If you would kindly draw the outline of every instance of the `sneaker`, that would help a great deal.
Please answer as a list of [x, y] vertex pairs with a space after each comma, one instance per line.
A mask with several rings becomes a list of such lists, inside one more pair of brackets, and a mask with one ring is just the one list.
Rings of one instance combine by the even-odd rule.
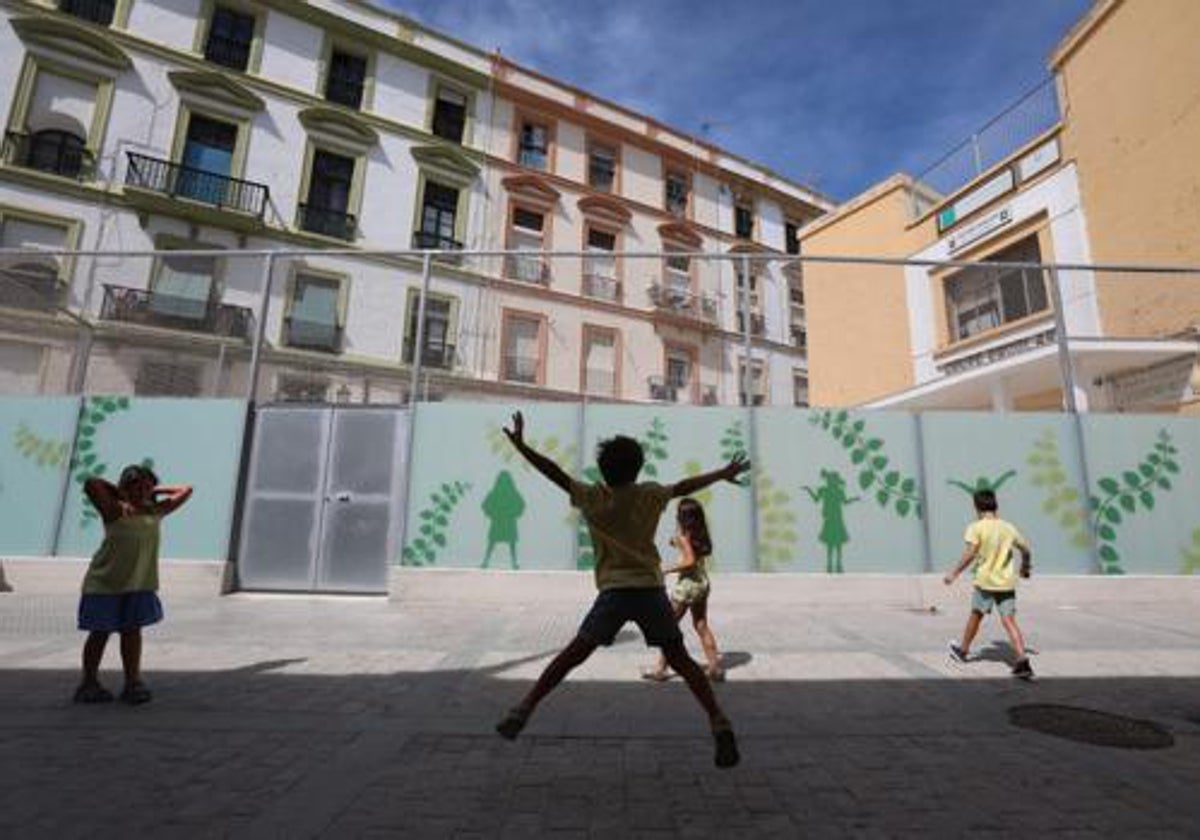
[[1029, 659], [1026, 657], [1017, 661], [1012, 667], [1012, 675], [1017, 678], [1029, 681], [1034, 678], [1034, 673], [1031, 665]]
[[949, 644], [949, 652], [951, 659], [958, 663], [965, 664], [969, 661], [969, 654], [957, 642], [951, 641]]

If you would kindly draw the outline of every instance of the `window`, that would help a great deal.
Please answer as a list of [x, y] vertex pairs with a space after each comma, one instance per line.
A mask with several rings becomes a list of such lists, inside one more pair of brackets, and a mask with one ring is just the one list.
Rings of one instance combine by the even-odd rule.
[[217, 6], [213, 12], [206, 42], [204, 54], [206, 59], [222, 66], [239, 71], [246, 71], [249, 65], [256, 25], [254, 16], [223, 6]]
[[765, 404], [767, 395], [765, 369], [764, 363], [760, 360], [751, 360], [749, 384], [746, 380], [746, 367], [744, 359], [739, 361], [739, 377], [738, 384], [740, 405], [747, 405], [747, 383], [749, 388], [749, 404], [757, 406]]
[[[1035, 269], [1016, 269], [982, 266], [974, 266], [955, 273], [945, 283], [948, 322], [952, 341], [961, 340], [1048, 309], [1047, 293], [1042, 271]], [[1036, 236], [1031, 236], [988, 257], [986, 262], [1041, 262], [1041, 257]]]
[[[44, 256], [22, 255], [18, 257], [7, 257], [0, 261], [0, 306], [28, 309], [53, 309], [62, 304], [64, 287], [62, 280], [63, 268], [60, 257], [48, 253]], [[0, 247], [5, 248], [53, 251], [70, 247], [70, 227], [5, 215], [0, 221]]]
[[793, 276], [789, 278], [789, 320], [792, 343], [797, 349], [805, 350], [807, 346], [806, 314], [803, 282], [801, 278]]
[[536, 316], [506, 313], [504, 320], [504, 348], [502, 378], [506, 381], [527, 384], [541, 384], [542, 368], [541, 360], [543, 340], [543, 319]]
[[464, 136], [468, 98], [465, 94], [443, 85], [439, 85], [435, 100], [432, 127], [432, 134], [455, 143], [462, 144]]
[[234, 156], [238, 135], [237, 125], [194, 113], [189, 116], [179, 175], [175, 184], [176, 193], [182, 196], [214, 205], [225, 204], [228, 196]]
[[617, 355], [618, 339], [616, 331], [597, 327], [585, 326], [584, 331], [583, 375], [583, 390], [586, 395], [614, 398], [618, 395], [617, 378]]
[[181, 362], [164, 359], [144, 359], [139, 364], [134, 385], [136, 395], [145, 396], [197, 397], [201, 395], [202, 365], [194, 362]]
[[546, 125], [525, 120], [521, 125], [519, 138], [518, 163], [529, 168], [545, 171], [548, 167], [549, 139], [549, 132]]
[[60, 0], [59, 9], [80, 19], [106, 26], [110, 26], [115, 16], [116, 0]]
[[[749, 286], [749, 305], [751, 322], [750, 327], [753, 334], [759, 335], [765, 331], [765, 324], [762, 312], [761, 296], [759, 292], [759, 279], [756, 267], [752, 265], [750, 269]], [[736, 314], [737, 331], [742, 334], [745, 330], [744, 314], [746, 308], [743, 300], [745, 285], [745, 279], [742, 262], [738, 261], [735, 267], [736, 285], [736, 297], [734, 303]]]
[[588, 183], [590, 187], [598, 191], [609, 193], [613, 192], [615, 188], [617, 157], [616, 149], [608, 145], [597, 143], [591, 143], [589, 151], [588, 174]]
[[665, 179], [665, 189], [664, 202], [666, 211], [677, 218], [687, 218], [690, 195], [690, 178], [687, 173], [677, 170], [668, 170]]
[[358, 110], [362, 105], [367, 73], [368, 62], [365, 57], [334, 48], [331, 52], [324, 93], [326, 100]]
[[800, 242], [798, 236], [798, 228], [797, 224], [791, 221], [785, 221], [785, 250], [788, 255], [798, 255], [800, 252]]
[[300, 272], [293, 279], [293, 292], [285, 318], [285, 343], [293, 347], [334, 352], [340, 352], [342, 335], [341, 312], [342, 283], [338, 278]]
[[458, 189], [427, 180], [424, 187], [420, 228], [414, 246], [419, 248], [442, 249], [461, 249], [461, 243], [456, 240], [456, 223], [459, 194]]
[[347, 240], [355, 238], [356, 220], [348, 211], [356, 164], [354, 159], [316, 148], [313, 154], [306, 204], [301, 205], [301, 227], [308, 231]]
[[665, 386], [665, 393], [655, 394], [654, 382], [652, 384], [652, 397], [673, 402], [692, 402], [696, 373], [693, 349], [686, 347], [668, 345], [665, 352], [663, 385]]
[[735, 205], [735, 234], [738, 238], [747, 239], [752, 239], [754, 232], [754, 216], [752, 206], [747, 202], [740, 202]]
[[22, 131], [8, 132], [5, 143], [5, 160], [9, 163], [70, 178], [91, 177], [93, 166], [93, 154], [87, 147], [87, 139], [95, 114], [99, 91], [98, 83], [48, 71], [38, 67]]
[[617, 278], [616, 243], [616, 234], [589, 226], [586, 231], [586, 250], [588, 254], [584, 261], [584, 293], [589, 296], [612, 301], [618, 300], [620, 296], [619, 282]]
[[[431, 294], [426, 296], [425, 321], [421, 357], [423, 366], [442, 369], [452, 369], [455, 358], [455, 348], [452, 341], [454, 302], [451, 298]], [[409, 293], [408, 308], [408, 317], [403, 360], [409, 364], [413, 364], [420, 305], [419, 295], [415, 289]]]
[[802, 370], [793, 370], [793, 405], [796, 407], [805, 408], [809, 407], [809, 388], [807, 372]]
[[[544, 231], [545, 217], [543, 213], [517, 206], [513, 208], [510, 235], [510, 249], [524, 251], [544, 251]], [[509, 258], [509, 275], [523, 281], [544, 284], [549, 281], [548, 267], [540, 254], [515, 255]]]
[[331, 384], [328, 379], [321, 377], [281, 374], [277, 376], [275, 399], [282, 402], [320, 403], [327, 402]]
[[202, 256], [165, 256], [159, 263], [150, 303], [151, 313], [168, 319], [202, 323], [208, 317], [216, 295], [217, 258]]

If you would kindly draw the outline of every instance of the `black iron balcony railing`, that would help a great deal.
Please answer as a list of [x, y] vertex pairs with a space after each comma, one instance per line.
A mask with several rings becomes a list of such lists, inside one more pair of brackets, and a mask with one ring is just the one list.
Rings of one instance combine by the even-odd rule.
[[0, 266], [0, 307], [48, 312], [64, 308], [66, 304], [67, 284], [61, 280], [54, 269], [44, 264], [25, 262]]
[[343, 346], [344, 331], [341, 325], [333, 321], [315, 321], [289, 315], [284, 318], [284, 343], [289, 347], [333, 353], [341, 353]]
[[241, 71], [245, 71], [249, 64], [251, 43], [245, 40], [229, 38], [210, 32], [206, 43], [205, 54], [206, 59], [222, 66]]
[[82, 140], [67, 132], [51, 130], [30, 134], [18, 132], [6, 132], [2, 159], [9, 164], [81, 180], [91, 178], [94, 173], [95, 163], [94, 154], [86, 149]]
[[510, 278], [525, 282], [541, 285], [549, 285], [551, 276], [549, 262], [537, 254], [526, 255], [522, 254], [510, 255], [506, 256], [505, 275]]
[[650, 376], [648, 380], [650, 399], [659, 402], [679, 402], [681, 395], [687, 390], [687, 386], [658, 376]]
[[[432, 343], [426, 342], [421, 354], [421, 362], [423, 367], [447, 370], [453, 369], [456, 358], [456, 346], [442, 343]], [[404, 341], [403, 358], [405, 363], [412, 364], [414, 359], [414, 341], [411, 337]]]
[[[765, 333], [765, 320], [764, 315], [753, 313], [750, 316], [750, 331], [752, 336], [763, 336]], [[745, 333], [745, 325], [742, 312], [736, 313], [736, 329], [739, 334]]]
[[325, 89], [325, 100], [343, 105], [356, 110], [360, 108], [363, 100], [364, 90], [364, 80], [360, 77], [356, 78], [331, 75], [327, 78]]
[[649, 288], [649, 294], [657, 312], [674, 315], [703, 322], [714, 323], [717, 316], [716, 301], [707, 296], [694, 294], [689, 290], [674, 286], [654, 283]]
[[182, 297], [148, 290], [106, 285], [101, 312], [101, 319], [171, 329], [175, 329], [246, 340], [252, 336], [253, 312], [248, 308], [220, 303], [214, 300]]
[[59, 9], [80, 19], [95, 23], [106, 27], [112, 24], [115, 14], [116, 0], [60, 0]]
[[456, 240], [433, 232], [415, 231], [412, 238], [412, 245], [413, 249], [430, 250], [462, 250], [463, 244]]
[[169, 196], [183, 198], [259, 217], [263, 215], [269, 196], [269, 188], [265, 185], [129, 152], [125, 184]]
[[297, 226], [301, 229], [309, 232], [344, 240], [351, 241], [356, 237], [357, 223], [355, 215], [340, 210], [301, 203], [298, 207], [297, 218]]
[[584, 273], [582, 288], [584, 296], [609, 301], [616, 302], [620, 300], [622, 295], [622, 289], [621, 282], [614, 277], [592, 273]]

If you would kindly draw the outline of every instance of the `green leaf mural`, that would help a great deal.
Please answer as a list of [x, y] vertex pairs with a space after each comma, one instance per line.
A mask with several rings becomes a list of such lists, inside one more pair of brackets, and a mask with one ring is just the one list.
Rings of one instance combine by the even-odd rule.
[[1101, 572], [1105, 574], [1124, 574], [1120, 553], [1117, 547], [1118, 529], [1128, 516], [1155, 510], [1156, 491], [1170, 491], [1173, 486], [1171, 477], [1179, 474], [1178, 451], [1168, 431], [1162, 428], [1150, 452], [1133, 468], [1122, 471], [1120, 475], [1099, 477], [1095, 482], [1098, 493], [1089, 497], [1088, 506], [1092, 514], [1092, 523], [1096, 536]]
[[[851, 540], [845, 521], [845, 508], [861, 499], [856, 496], [847, 496], [846, 492], [847, 482], [842, 475], [831, 469], [820, 470], [821, 481], [817, 489], [807, 485], [802, 488], [809, 496], [813, 503], [820, 506], [822, 526], [817, 539], [826, 547], [826, 573], [831, 574], [844, 574], [843, 557], [843, 547]], [[900, 500], [907, 508], [908, 500]]]
[[[514, 466], [527, 473], [533, 469], [525, 459], [521, 457], [504, 434], [500, 425], [489, 424], [487, 430], [487, 441], [492, 454], [509, 466]], [[527, 437], [527, 442], [535, 449], [568, 469], [575, 463], [577, 452], [575, 444], [563, 442], [559, 436], [551, 434], [539, 439], [534, 437]]]
[[25, 459], [35, 461], [39, 467], [56, 467], [61, 465], [69, 458], [70, 447], [68, 442], [43, 438], [30, 429], [25, 423], [20, 423], [14, 433], [14, 445], [18, 453]]
[[461, 481], [444, 483], [430, 495], [428, 503], [417, 515], [416, 532], [402, 550], [401, 563], [407, 566], [427, 566], [436, 564], [438, 555], [447, 545], [446, 533], [456, 508], [471, 488], [471, 484]]
[[799, 539], [796, 528], [797, 516], [791, 508], [791, 495], [775, 483], [764, 469], [753, 468], [753, 474], [759, 521], [759, 535], [756, 566], [760, 571], [774, 571], [793, 562], [795, 547]]
[[[71, 464], [73, 479], [83, 494], [83, 486], [90, 477], [112, 477], [119, 467], [110, 472], [110, 466], [103, 458], [97, 432], [100, 426], [117, 414], [130, 410], [131, 402], [128, 397], [99, 396], [85, 399], [81, 406], [78, 429], [75, 444], [75, 455]], [[84, 494], [82, 501], [80, 527], [86, 528], [99, 520], [99, 515]], [[141, 462], [144, 467], [153, 468], [154, 460], [146, 456]]]
[[1200, 526], [1192, 531], [1192, 539], [1191, 546], [1182, 548], [1180, 553], [1182, 561], [1180, 571], [1181, 574], [1189, 575], [1200, 574]]
[[1035, 440], [1032, 451], [1025, 460], [1031, 468], [1030, 482], [1043, 491], [1042, 511], [1048, 516], [1054, 518], [1061, 528], [1070, 535], [1071, 544], [1078, 548], [1087, 549], [1090, 543], [1087, 531], [1089, 512], [1082, 502], [1079, 490], [1071, 483], [1058, 451], [1058, 438], [1054, 429], [1046, 429]]
[[810, 423], [828, 432], [848, 453], [851, 463], [858, 468], [857, 485], [858, 489], [871, 495], [880, 506], [892, 510], [903, 519], [911, 513], [918, 519], [923, 516], [923, 501], [918, 492], [916, 479], [903, 474], [893, 466], [886, 452], [884, 439], [868, 435], [866, 420], [853, 417], [845, 410], [835, 411], [831, 409], [811, 413]]
[[1010, 469], [994, 479], [984, 476], [979, 476], [972, 482], [955, 479], [948, 480], [948, 484], [964, 491], [967, 495], [972, 496], [976, 491], [989, 490], [996, 492], [1009, 480], [1017, 475], [1017, 471]]
[[[748, 450], [741, 421], [736, 421], [724, 429], [720, 443], [720, 458], [722, 462], [727, 463], [739, 455], [745, 456]], [[749, 486], [751, 479], [750, 474], [745, 474], [737, 479], [736, 483], [742, 486]]]

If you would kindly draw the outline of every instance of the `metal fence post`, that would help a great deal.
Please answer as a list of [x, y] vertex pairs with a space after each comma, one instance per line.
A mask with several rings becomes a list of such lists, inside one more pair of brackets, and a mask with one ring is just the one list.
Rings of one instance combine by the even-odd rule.
[[409, 402], [410, 408], [417, 400], [417, 393], [422, 369], [425, 328], [426, 307], [431, 277], [431, 266], [432, 254], [428, 252], [423, 254], [422, 281], [419, 293], [416, 331], [414, 337]]
[[924, 441], [924, 433], [923, 416], [920, 411], [914, 411], [912, 415], [914, 421], [917, 479], [920, 492], [922, 512], [922, 537], [924, 557], [924, 573], [932, 573], [934, 569], [934, 559], [932, 529], [927, 481], [926, 457]]
[[258, 397], [258, 385], [261, 362], [261, 352], [265, 337], [272, 285], [275, 253], [265, 255], [261, 281], [262, 285], [262, 295], [260, 303], [256, 333], [254, 342], [252, 346], [247, 399], [249, 403], [256, 404]]
[[752, 468], [747, 474], [750, 492], [750, 516], [751, 554], [755, 559], [755, 569], [759, 568], [758, 551], [760, 541], [758, 516], [759, 508], [757, 471], [761, 466], [758, 462], [757, 420], [751, 387], [752, 335], [750, 294], [751, 274], [751, 262], [748, 255], [741, 255], [740, 262], [742, 278], [741, 305], [743, 324], [743, 363], [740, 368], [740, 391], [747, 414], [747, 442]]

